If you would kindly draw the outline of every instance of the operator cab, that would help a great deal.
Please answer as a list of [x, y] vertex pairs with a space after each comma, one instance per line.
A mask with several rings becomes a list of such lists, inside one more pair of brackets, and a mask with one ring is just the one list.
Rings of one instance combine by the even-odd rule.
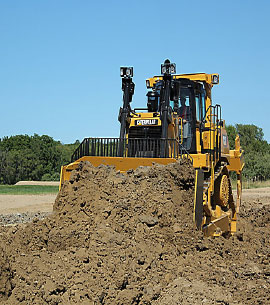
[[[129, 68], [121, 68], [122, 85], [123, 95], [123, 108], [120, 108], [119, 117], [119, 121], [121, 122], [120, 139], [127, 137], [130, 143], [134, 143], [134, 149], [129, 149], [128, 155], [133, 156], [139, 156], [160, 157], [168, 155], [168, 151], [177, 151], [182, 154], [184, 152], [193, 153], [197, 153], [197, 148], [202, 143], [196, 143], [203, 140], [196, 136], [196, 131], [201, 132], [205, 115], [205, 91], [206, 82], [198, 80], [194, 75], [171, 75], [176, 73], [176, 65], [165, 59], [165, 63], [161, 65], [161, 76], [156, 76], [145, 81], [148, 89], [147, 95], [147, 108], [136, 108], [132, 110], [130, 106], [135, 85], [132, 81], [133, 69]], [[142, 143], [148, 147], [138, 149], [139, 145], [138, 143]], [[164, 142], [166, 147], [161, 148]]]
[[[188, 79], [172, 79], [171, 83], [170, 94], [169, 109], [168, 113], [173, 115], [178, 118], [179, 134], [178, 133], [179, 142], [189, 153], [196, 152], [196, 129], [203, 120], [205, 115], [205, 91], [202, 83], [194, 82]], [[147, 95], [147, 108], [148, 112], [161, 112], [161, 100], [164, 95], [164, 85], [163, 81], [158, 81], [153, 86], [152, 90], [148, 91]]]

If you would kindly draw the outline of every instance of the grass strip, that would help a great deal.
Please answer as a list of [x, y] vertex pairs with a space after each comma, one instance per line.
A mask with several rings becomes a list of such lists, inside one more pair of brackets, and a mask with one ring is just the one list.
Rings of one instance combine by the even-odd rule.
[[[242, 188], [245, 189], [252, 189], [261, 188], [270, 187], [270, 180], [262, 181], [254, 181], [254, 182], [250, 180], [243, 180], [242, 183]], [[236, 180], [232, 180], [232, 188], [235, 189], [236, 189], [237, 182]]]
[[49, 194], [54, 194], [58, 193], [58, 186], [52, 186], [26, 185], [0, 185], [0, 194], [13, 195], [26, 195]]

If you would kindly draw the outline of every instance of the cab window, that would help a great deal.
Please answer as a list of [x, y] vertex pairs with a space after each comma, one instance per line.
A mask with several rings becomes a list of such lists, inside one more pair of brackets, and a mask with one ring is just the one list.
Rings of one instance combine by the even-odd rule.
[[205, 115], [205, 94], [203, 92], [195, 95], [196, 107], [196, 120], [200, 122], [204, 119]]
[[204, 89], [201, 95], [202, 110], [202, 119], [206, 118], [205, 117], [206, 112], [205, 99], [205, 92]]
[[195, 97], [196, 105], [196, 119], [197, 121], [201, 121], [201, 106], [200, 99], [200, 95], [196, 95]]

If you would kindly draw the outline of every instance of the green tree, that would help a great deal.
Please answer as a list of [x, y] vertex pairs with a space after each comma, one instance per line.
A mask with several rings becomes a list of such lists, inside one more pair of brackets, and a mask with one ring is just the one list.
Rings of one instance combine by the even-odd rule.
[[61, 165], [61, 152], [58, 147], [57, 142], [47, 135], [40, 136], [34, 133], [34, 136], [20, 135], [9, 137], [4, 137], [0, 142], [1, 169], [0, 172], [1, 173], [0, 180], [2, 183], [13, 184], [20, 180], [41, 180], [42, 176], [47, 173], [51, 175], [59, 173]]
[[254, 125], [244, 124], [236, 124], [235, 126], [231, 125], [226, 126], [229, 142], [231, 149], [235, 148], [234, 147], [234, 140], [236, 135], [239, 134], [241, 146], [244, 151], [245, 165], [243, 173], [246, 176], [253, 179], [270, 179], [270, 166], [269, 162], [270, 152], [270, 144], [264, 140], [264, 136], [262, 128], [260, 128]]
[[20, 180], [59, 180], [61, 166], [70, 162], [72, 153], [78, 147], [80, 143], [78, 140], [72, 144], [63, 144], [46, 135], [41, 136], [34, 134], [33, 136], [25, 135], [17, 135], [0, 139], [0, 183], [5, 184], [13, 184]]
[[237, 133], [236, 127], [232, 125], [226, 125], [226, 129], [228, 136], [229, 144], [231, 149], [234, 148], [235, 144], [235, 140]]

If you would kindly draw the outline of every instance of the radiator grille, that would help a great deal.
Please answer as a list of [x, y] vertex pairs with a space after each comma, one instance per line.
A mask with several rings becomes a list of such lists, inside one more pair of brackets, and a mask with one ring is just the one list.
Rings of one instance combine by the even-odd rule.
[[128, 137], [131, 139], [135, 139], [133, 138], [140, 139], [145, 139], [149, 138], [154, 139], [160, 139], [161, 137], [161, 127], [159, 126], [154, 126], [156, 127], [150, 126], [145, 126], [143, 127], [132, 127], [129, 129], [129, 133]]

